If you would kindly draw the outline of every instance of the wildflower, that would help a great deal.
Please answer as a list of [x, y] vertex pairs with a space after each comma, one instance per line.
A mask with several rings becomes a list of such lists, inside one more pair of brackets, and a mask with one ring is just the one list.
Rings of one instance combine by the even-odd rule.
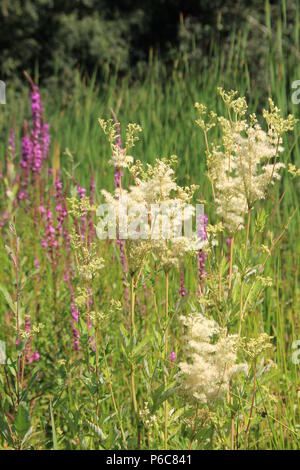
[[22, 138], [21, 143], [21, 165], [22, 169], [24, 169], [28, 168], [29, 164], [30, 164], [32, 148], [32, 143], [28, 135], [25, 134]]
[[78, 194], [81, 199], [85, 197], [86, 197], [86, 189], [83, 187], [78, 186], [77, 189]]
[[[265, 132], [258, 123], [256, 116], [252, 114], [246, 119], [247, 105], [245, 98], [236, 97], [236, 91], [227, 93], [222, 89], [218, 89], [227, 109], [229, 118], [219, 117], [218, 122], [222, 135], [222, 145], [207, 147], [207, 157], [208, 175], [213, 186], [217, 211], [230, 235], [243, 228], [245, 213], [251, 210], [257, 201], [265, 198], [270, 186], [280, 179], [280, 171], [284, 164], [278, 160], [280, 153], [284, 150], [282, 146], [282, 135], [294, 127], [296, 120], [290, 115], [286, 120], [281, 118], [279, 110], [270, 99], [270, 111], [264, 110], [263, 114], [267, 124], [268, 128]], [[203, 129], [202, 118], [196, 123]], [[203, 111], [198, 105], [198, 109], [202, 117]]]
[[38, 88], [35, 84], [33, 87], [31, 95], [31, 99], [32, 117], [33, 122], [31, 134], [32, 146], [32, 163], [33, 167], [32, 168], [34, 172], [40, 172], [42, 164], [42, 150], [40, 140], [41, 127], [42, 113], [42, 103]]
[[170, 358], [171, 362], [175, 362], [176, 360], [176, 354], [173, 350], [170, 355]]
[[[129, 291], [128, 286], [126, 280], [127, 270], [128, 272], [125, 251], [125, 246], [124, 241], [120, 238], [118, 238], [117, 243], [120, 249], [120, 257], [121, 263], [123, 270], [123, 275], [122, 279], [123, 287], [127, 310], [129, 310]], [[116, 137], [116, 144], [118, 148], [119, 146], [120, 151], [123, 151], [122, 144], [121, 131], [120, 124], [114, 111], [112, 109], [112, 112], [115, 124], [117, 134]], [[115, 170], [114, 177], [115, 188], [122, 188], [122, 181], [123, 173], [120, 167], [115, 166]]]
[[121, 181], [124, 174], [123, 173], [119, 168], [116, 168], [115, 174], [114, 175], [114, 179], [115, 187], [120, 187], [121, 185]]
[[[145, 171], [139, 162], [130, 170], [135, 178], [135, 185], [130, 186], [129, 190], [116, 188], [113, 195], [104, 190], [102, 192], [108, 204], [114, 208], [118, 227], [118, 239], [128, 238], [126, 245], [128, 262], [131, 269], [136, 270], [150, 250], [158, 260], [163, 269], [168, 270], [172, 267], [179, 267], [179, 263], [186, 252], [196, 252], [206, 244], [199, 236], [187, 237], [182, 235], [182, 226], [185, 221], [190, 219], [194, 212], [194, 208], [186, 205], [191, 199], [196, 188], [192, 186], [183, 188], [176, 184], [174, 171], [171, 165], [174, 163], [174, 157], [169, 160], [156, 160], [154, 166], [148, 165]], [[122, 229], [122, 222], [125, 218], [128, 229], [125, 238]], [[136, 225], [138, 211], [141, 215]], [[101, 234], [98, 229], [98, 237]]]
[[298, 176], [300, 176], [300, 168], [298, 168], [294, 165], [293, 164], [289, 164], [288, 167], [288, 171], [292, 176], [294, 178]]
[[178, 291], [181, 296], [181, 297], [185, 297], [187, 293], [184, 283], [184, 273], [183, 269], [181, 269], [180, 274], [180, 287]]
[[42, 152], [43, 159], [46, 159], [48, 155], [49, 151], [51, 137], [50, 139], [50, 126], [48, 123], [44, 123], [42, 126], [41, 132]]
[[29, 359], [29, 363], [33, 363], [38, 361], [40, 359], [40, 355], [38, 351], [35, 351]]
[[67, 216], [67, 211], [65, 198], [64, 198], [62, 190], [62, 181], [61, 181], [59, 172], [58, 171], [55, 179], [54, 182], [54, 198], [56, 206], [55, 207], [57, 222], [57, 230], [58, 236], [68, 235], [67, 234], [66, 230], [63, 229], [64, 221]]
[[0, 227], [3, 228], [9, 218], [9, 214], [7, 212], [3, 212], [5, 213], [2, 213], [0, 223]]
[[157, 418], [156, 415], [151, 415], [151, 413], [149, 409], [149, 404], [148, 402], [144, 402], [144, 408], [140, 410], [139, 414], [141, 419], [143, 423], [146, 428], [152, 428], [155, 424], [157, 422]]
[[238, 364], [237, 359], [238, 339], [237, 335], [228, 335], [226, 329], [222, 329], [214, 320], [211, 320], [199, 313], [192, 313], [186, 317], [181, 317], [182, 323], [186, 327], [185, 342], [186, 346], [185, 350], [187, 361], [179, 363], [180, 371], [180, 381], [182, 389], [187, 396], [203, 403], [207, 403], [223, 397], [229, 389], [229, 385], [233, 377], [240, 372], [247, 372], [247, 364]]
[[126, 132], [126, 143], [124, 149], [120, 144], [120, 136], [119, 123], [115, 122], [111, 119], [106, 121], [103, 119], [99, 119], [99, 123], [103, 131], [107, 137], [111, 147], [112, 152], [112, 156], [109, 162], [110, 164], [119, 169], [124, 168], [128, 168], [133, 162], [133, 157], [128, 154], [128, 150], [134, 147], [135, 143], [138, 139], [138, 135], [142, 130], [140, 126], [136, 124], [128, 124]]
[[[123, 151], [120, 124], [114, 111], [112, 109], [112, 112], [115, 124], [116, 130], [116, 145], [119, 147], [120, 151]], [[121, 170], [121, 168], [115, 165], [115, 170], [114, 177], [115, 187], [122, 187], [122, 181], [123, 173]]]
[[14, 128], [11, 128], [10, 133], [8, 140], [9, 150], [12, 157], [13, 159], [15, 155], [15, 133]]
[[258, 338], [252, 338], [248, 340], [245, 338], [242, 339], [242, 345], [244, 350], [249, 357], [253, 359], [257, 358], [257, 357], [265, 351], [272, 348], [272, 342], [271, 344], [272, 337], [268, 335], [265, 333], [261, 333]]
[[[176, 163], [177, 157], [173, 156], [169, 159], [156, 160], [154, 166], [147, 165], [147, 172], [143, 170], [139, 162], [131, 170], [135, 177], [136, 186], [134, 188], [137, 201], [146, 205], [149, 214], [151, 219], [151, 249], [153, 253], [158, 259], [163, 268], [167, 270], [173, 266], [179, 268], [179, 262], [187, 251], [195, 253], [206, 243], [197, 235], [189, 237], [182, 235], [182, 227], [184, 223], [192, 217], [195, 211], [193, 207], [187, 205], [191, 200], [196, 189], [196, 186], [184, 187], [180, 187], [176, 182], [174, 169], [172, 167]], [[159, 208], [158, 212], [151, 210], [156, 204]]]
[[39, 331], [39, 327], [36, 328], [32, 330], [31, 325], [30, 317], [29, 315], [25, 315], [25, 323], [24, 334], [27, 339], [27, 341], [25, 351], [25, 358], [27, 363], [30, 364], [35, 362], [39, 360], [40, 359], [40, 355], [37, 350], [33, 353], [31, 353], [32, 333], [35, 333]]

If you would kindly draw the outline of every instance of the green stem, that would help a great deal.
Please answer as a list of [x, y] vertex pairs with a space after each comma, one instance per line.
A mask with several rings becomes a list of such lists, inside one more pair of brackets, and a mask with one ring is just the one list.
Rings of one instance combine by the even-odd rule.
[[231, 292], [232, 277], [232, 274], [233, 258], [234, 240], [234, 237], [233, 235], [230, 241], [230, 253], [229, 270], [229, 278], [228, 291], [229, 296]]
[[245, 256], [247, 259], [248, 247], [249, 236], [250, 226], [251, 214], [251, 210], [252, 209], [248, 208], [248, 214], [247, 219], [246, 232], [245, 249]]
[[240, 295], [240, 314], [239, 329], [238, 334], [239, 338], [241, 336], [242, 324], [244, 315], [243, 308], [243, 298], [244, 284], [244, 280], [243, 278], [241, 282]]
[[97, 324], [97, 328], [100, 340], [102, 344], [103, 348], [103, 353], [106, 372], [106, 373], [108, 380], [108, 384], [113, 404], [115, 412], [119, 422], [122, 438], [125, 449], [127, 449], [127, 443], [126, 438], [123, 427], [121, 415], [120, 415], [116, 400], [115, 399], [112, 382], [110, 371], [109, 367], [105, 350], [105, 346], [104, 342], [99, 325], [98, 321]]
[[[132, 348], [134, 348], [135, 340], [135, 292], [134, 277], [132, 274], [131, 279], [131, 336]], [[135, 378], [135, 373], [133, 360], [132, 358], [131, 365], [131, 388], [133, 405], [135, 414], [137, 415], [138, 411], [137, 401], [136, 399]]]
[[[169, 295], [168, 297], [169, 289], [169, 275], [168, 271], [166, 271], [165, 276], [165, 342], [164, 346], [165, 360], [167, 363], [168, 355], [168, 325]], [[164, 405], [164, 418], [165, 422], [164, 429], [164, 445], [166, 451], [168, 447], [168, 404], [167, 400], [165, 400]], [[164, 381], [165, 387], [166, 389], [167, 381], [167, 377], [165, 373], [164, 376]]]
[[[242, 324], [244, 316], [243, 302], [244, 284], [244, 276], [241, 281], [240, 296], [240, 313], [239, 330], [238, 335], [241, 336]], [[248, 246], [249, 236], [250, 226], [251, 214], [251, 210], [249, 207], [248, 212], [246, 229], [245, 250], [245, 258], [247, 262]]]
[[246, 430], [245, 431], [245, 448], [247, 448], [248, 439], [248, 435], [251, 423], [254, 407], [255, 398], [256, 390], [256, 380], [257, 376], [256, 371], [256, 360], [255, 358], [254, 365], [254, 381], [253, 388], [252, 401], [251, 405], [250, 414]]

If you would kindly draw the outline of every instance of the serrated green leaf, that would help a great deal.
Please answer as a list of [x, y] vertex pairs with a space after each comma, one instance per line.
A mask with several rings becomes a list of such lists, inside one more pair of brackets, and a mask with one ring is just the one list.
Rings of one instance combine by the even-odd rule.
[[30, 420], [30, 416], [27, 408], [25, 404], [21, 403], [18, 409], [18, 411], [16, 417], [14, 421], [14, 427], [16, 432], [21, 439], [23, 439], [29, 430], [31, 426]]

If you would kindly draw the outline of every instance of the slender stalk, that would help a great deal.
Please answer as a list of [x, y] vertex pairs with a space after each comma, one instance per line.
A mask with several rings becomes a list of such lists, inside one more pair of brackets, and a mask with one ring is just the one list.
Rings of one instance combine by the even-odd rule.
[[[134, 347], [135, 339], [135, 333], [136, 335], [135, 328], [135, 290], [134, 277], [132, 274], [131, 279], [131, 332], [132, 348]], [[133, 361], [132, 359], [131, 364], [131, 388], [133, 405], [135, 414], [137, 415], [138, 409], [136, 397], [135, 380], [135, 373]]]
[[[209, 178], [211, 185], [213, 196], [214, 204], [216, 208], [216, 198], [214, 184], [212, 179], [210, 178]], [[204, 134], [206, 150], [207, 154], [211, 153], [210, 152], [209, 149], [209, 145], [207, 135], [207, 131], [204, 130]]]
[[126, 438], [123, 427], [122, 421], [117, 404], [115, 398], [113, 389], [111, 376], [109, 366], [107, 361], [107, 357], [105, 351], [105, 346], [104, 342], [99, 325], [99, 322], [97, 322], [97, 328], [100, 339], [103, 346], [103, 353], [106, 372], [108, 379], [108, 383], [111, 396], [115, 412], [119, 422], [122, 438], [125, 449], [127, 449], [127, 443]]
[[275, 156], [271, 174], [268, 182], [267, 189], [263, 204], [261, 210], [262, 211], [265, 206], [266, 202], [267, 201], [270, 194], [271, 189], [271, 185], [275, 169], [277, 161], [278, 155], [279, 146], [280, 140], [280, 136], [278, 136], [277, 140]]
[[[20, 313], [19, 314], [20, 307], [19, 309], [20, 299], [20, 283], [19, 274], [18, 251], [18, 239], [16, 231], [14, 225], [11, 229], [11, 231], [15, 237], [15, 254], [11, 251], [11, 255], [16, 272], [16, 291], [17, 289], [16, 298], [16, 308], [17, 334], [16, 345], [19, 345], [20, 339], [20, 321], [19, 317]], [[19, 406], [20, 400], [20, 357], [18, 354], [17, 367], [17, 403]]]
[[244, 316], [243, 303], [243, 298], [244, 284], [244, 280], [243, 278], [241, 282], [240, 293], [240, 312], [239, 329], [238, 334], [239, 338], [241, 336], [242, 324]]
[[18, 249], [17, 245], [18, 241], [16, 241], [16, 265], [15, 263], [16, 271], [16, 275], [17, 293], [17, 307], [16, 305], [17, 313], [17, 344], [19, 344], [20, 338], [20, 328], [19, 309], [20, 290], [19, 287], [19, 279], [18, 260]]
[[[98, 367], [99, 359], [98, 339], [98, 330], [97, 325], [96, 323], [95, 334], [95, 347], [96, 363], [95, 372], [97, 388], [96, 396], [97, 394], [96, 401], [96, 414], [98, 419], [99, 417], [99, 373]], [[95, 304], [95, 298], [94, 300], [94, 306]]]
[[230, 295], [231, 290], [232, 280], [232, 273], [233, 259], [234, 241], [234, 237], [233, 235], [230, 241], [230, 252], [229, 269], [229, 277], [228, 292]]
[[248, 208], [247, 222], [246, 229], [245, 249], [245, 257], [247, 257], [248, 250], [249, 234], [250, 228], [251, 212], [251, 208]]
[[195, 438], [196, 432], [196, 428], [198, 416], [198, 400], [196, 406], [195, 418], [194, 420], [192, 434], [190, 442], [189, 450], [192, 450], [192, 446]]
[[252, 401], [251, 405], [250, 414], [246, 430], [245, 431], [245, 448], [247, 447], [248, 437], [249, 431], [253, 413], [254, 407], [255, 398], [256, 390], [256, 376], [257, 378], [256, 371], [256, 359], [254, 362], [254, 381], [253, 388]]
[[235, 422], [233, 418], [232, 417], [231, 424], [231, 450], [235, 450]]
[[[168, 327], [169, 295], [169, 274], [167, 270], [165, 273], [165, 329], [165, 342], [164, 347], [165, 359], [167, 362], [168, 354]], [[168, 404], [167, 400], [165, 400], [164, 405], [164, 418], [165, 422], [164, 429], [164, 445], [166, 451], [168, 447]], [[165, 373], [164, 376], [164, 382], [166, 388], [167, 382], [167, 377]]]
[[[241, 336], [242, 324], [244, 316], [243, 298], [244, 290], [244, 276], [241, 281], [240, 296], [240, 314], [239, 329], [238, 333], [239, 337]], [[246, 229], [245, 250], [245, 258], [247, 258], [248, 248], [249, 235], [250, 227], [251, 214], [251, 210], [249, 207], [248, 212]]]

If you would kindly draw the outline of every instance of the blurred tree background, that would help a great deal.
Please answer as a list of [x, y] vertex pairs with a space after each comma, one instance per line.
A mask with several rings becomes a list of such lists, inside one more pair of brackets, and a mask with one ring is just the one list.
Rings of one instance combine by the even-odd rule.
[[[265, 17], [266, 3], [261, 0], [188, 0], [144, 0], [140, 1], [128, 0], [0, 0], [0, 47], [1, 53], [0, 76], [3, 81], [23, 81], [23, 70], [27, 70], [30, 74], [40, 78], [44, 85], [72, 84], [74, 68], [79, 68], [87, 77], [96, 71], [98, 80], [104, 77], [107, 73], [116, 72], [122, 76], [130, 71], [132, 76], [139, 77], [146, 72], [150, 53], [155, 55], [165, 64], [173, 64], [180, 52], [191, 62], [203, 65], [214, 60], [213, 52], [211, 48], [212, 40], [225, 50], [230, 48], [233, 34], [246, 36], [246, 59], [257, 76], [257, 71], [265, 69], [266, 52], [273, 40], [266, 25]], [[299, 21], [296, 4], [293, 0], [267, 2], [272, 23], [276, 24], [279, 17], [284, 23], [283, 52], [288, 54], [294, 42], [295, 21]]]

